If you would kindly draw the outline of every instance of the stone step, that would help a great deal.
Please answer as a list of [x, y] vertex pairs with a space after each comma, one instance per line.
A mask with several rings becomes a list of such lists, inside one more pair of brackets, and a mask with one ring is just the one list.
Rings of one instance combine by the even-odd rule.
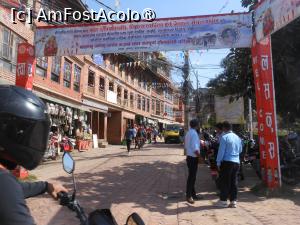
[[103, 139], [98, 139], [98, 147], [101, 148], [106, 148], [108, 146], [108, 142]]

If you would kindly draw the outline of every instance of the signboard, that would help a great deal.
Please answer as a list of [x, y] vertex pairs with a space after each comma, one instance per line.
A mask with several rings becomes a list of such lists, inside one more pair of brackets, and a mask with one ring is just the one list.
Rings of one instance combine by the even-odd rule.
[[158, 19], [151, 22], [144, 21], [138, 22], [127, 22], [82, 24], [39, 27], [36, 30], [35, 36], [36, 56], [47, 56], [86, 55], [105, 53], [146, 52], [179, 50], [200, 49], [233, 48], [242, 48], [251, 47], [252, 33], [252, 18], [251, 13], [242, 13], [240, 14], [230, 14], [201, 16]]
[[107, 101], [110, 102], [117, 104], [117, 94], [115, 92], [108, 90], [107, 91]]
[[256, 37], [259, 42], [265, 37], [275, 32], [289, 23], [295, 19], [300, 16], [300, 0], [265, 0], [257, 7], [254, 13], [255, 23]]
[[18, 52], [16, 70], [16, 86], [24, 87], [24, 88], [28, 90], [32, 90], [33, 86], [33, 79], [35, 68], [35, 64], [34, 47], [31, 45], [27, 43], [20, 43], [18, 46]]
[[92, 135], [93, 139], [93, 148], [98, 148], [98, 139], [97, 134], [94, 134]]
[[258, 100], [257, 104], [259, 133], [260, 137], [260, 147], [263, 146], [260, 150], [262, 161], [262, 176], [270, 188], [274, 188], [280, 186], [280, 174], [279, 151], [277, 135], [277, 125], [275, 101], [275, 94], [273, 76], [271, 48], [271, 38], [269, 36], [260, 42], [253, 41], [253, 47], [252, 49], [254, 69], [256, 96]]
[[230, 97], [228, 96], [225, 97], [215, 96], [215, 106], [216, 118], [217, 122], [220, 122], [227, 121], [233, 124], [241, 124], [245, 123], [244, 116], [244, 102], [243, 98], [239, 98], [237, 101], [233, 101], [231, 104], [229, 101]]
[[104, 105], [97, 103], [97, 102], [85, 99], [82, 99], [82, 103], [85, 105], [96, 108], [97, 109], [107, 112], [108, 111], [108, 107]]

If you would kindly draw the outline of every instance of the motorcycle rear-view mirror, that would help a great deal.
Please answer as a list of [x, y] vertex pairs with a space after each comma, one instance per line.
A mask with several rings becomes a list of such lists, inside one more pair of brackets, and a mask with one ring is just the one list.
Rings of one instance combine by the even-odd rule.
[[72, 157], [68, 152], [65, 152], [62, 159], [63, 167], [63, 168], [68, 174], [72, 174], [75, 168], [75, 162]]
[[133, 213], [127, 218], [126, 225], [145, 225], [145, 224], [141, 217], [136, 213]]

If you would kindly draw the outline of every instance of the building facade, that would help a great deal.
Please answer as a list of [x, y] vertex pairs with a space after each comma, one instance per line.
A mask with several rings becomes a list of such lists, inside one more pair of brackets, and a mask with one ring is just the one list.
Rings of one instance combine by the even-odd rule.
[[[182, 112], [183, 106], [177, 89], [172, 83], [167, 65], [158, 63], [159, 53], [141, 53], [139, 54], [111, 54], [92, 56], [41, 57], [36, 59], [36, 67], [33, 91], [47, 103], [52, 117], [52, 124], [59, 124], [66, 134], [74, 136], [74, 131], [79, 121], [103, 142], [108, 142], [112, 144], [121, 144], [127, 125], [140, 124], [152, 125], [162, 129], [164, 124], [183, 122], [183, 116]], [[26, 42], [33, 44], [34, 36], [34, 26], [44, 24], [36, 24], [30, 25], [20, 22], [12, 24], [10, 20], [10, 8], [20, 1], [11, 1], [5, 0], [0, 6], [0, 84], [15, 84], [15, 79], [17, 56], [17, 43]], [[59, 8], [68, 7], [78, 10], [85, 10], [84, 5], [79, 1], [66, 1], [59, 1]], [[22, 2], [33, 8], [45, 7], [52, 8], [54, 1], [29, 1]]]

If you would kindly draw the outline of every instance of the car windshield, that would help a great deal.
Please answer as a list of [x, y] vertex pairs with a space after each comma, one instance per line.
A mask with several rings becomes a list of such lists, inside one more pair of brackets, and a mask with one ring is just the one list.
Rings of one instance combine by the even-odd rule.
[[176, 125], [167, 125], [166, 128], [166, 130], [173, 131], [178, 131], [180, 128], [180, 126]]

